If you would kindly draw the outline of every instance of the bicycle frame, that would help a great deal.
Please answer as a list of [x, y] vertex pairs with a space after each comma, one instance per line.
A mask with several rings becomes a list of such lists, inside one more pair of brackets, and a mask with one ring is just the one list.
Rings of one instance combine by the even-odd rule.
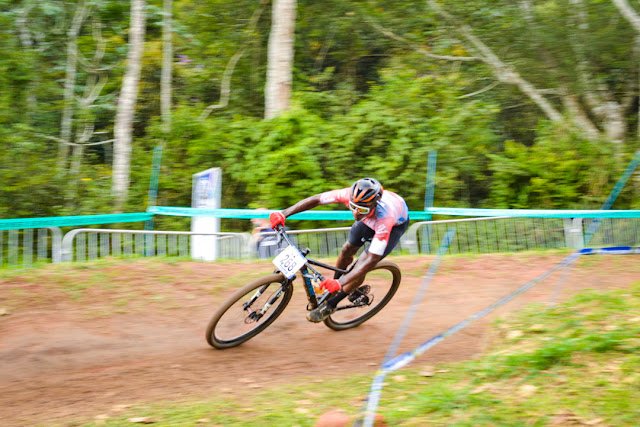
[[[327, 269], [339, 273], [344, 274], [348, 271], [311, 259], [306, 256], [310, 253], [310, 249], [301, 250], [291, 241], [282, 227], [277, 227], [275, 230], [278, 235], [279, 242], [283, 239], [291, 246], [295, 248], [306, 258], [307, 262], [299, 271], [299, 272], [303, 279], [305, 286], [305, 291], [309, 302], [313, 308], [317, 307], [323, 300], [318, 300], [317, 295], [313, 286], [312, 280], [324, 280], [323, 275], [311, 267], [312, 265]], [[296, 274], [286, 283], [291, 284], [296, 277]]]

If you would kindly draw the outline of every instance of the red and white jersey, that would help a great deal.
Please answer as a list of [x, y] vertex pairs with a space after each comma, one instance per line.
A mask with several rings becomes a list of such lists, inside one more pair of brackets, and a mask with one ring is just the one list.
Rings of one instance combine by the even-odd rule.
[[[375, 233], [368, 251], [378, 255], [383, 255], [389, 240], [391, 230], [394, 226], [402, 224], [408, 220], [409, 216], [408, 208], [403, 198], [395, 193], [388, 190], [384, 190], [382, 195], [373, 214], [363, 219], [362, 222], [368, 227], [372, 229]], [[348, 207], [350, 198], [350, 187], [330, 191], [320, 194], [320, 204], [343, 203]]]

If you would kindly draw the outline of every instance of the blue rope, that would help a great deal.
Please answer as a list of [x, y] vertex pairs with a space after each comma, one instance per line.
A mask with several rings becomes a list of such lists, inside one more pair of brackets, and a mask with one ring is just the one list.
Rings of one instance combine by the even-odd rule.
[[[381, 368], [394, 356], [410, 325], [431, 281], [437, 270], [444, 255], [448, 249], [456, 232], [454, 229], [449, 229], [443, 238], [435, 259], [430, 266], [423, 280], [405, 317], [392, 342], [382, 363]], [[386, 375], [384, 370], [379, 370], [374, 379], [368, 397], [365, 401], [366, 405], [366, 409], [364, 423], [365, 426], [372, 426], [375, 418], [375, 414], [379, 401], [382, 388], [382, 384]]]

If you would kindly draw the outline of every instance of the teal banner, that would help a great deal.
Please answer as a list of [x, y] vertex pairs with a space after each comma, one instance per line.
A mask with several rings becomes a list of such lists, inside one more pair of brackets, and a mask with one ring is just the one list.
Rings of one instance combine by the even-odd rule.
[[[248, 219], [255, 218], [267, 218], [273, 210], [188, 208], [174, 207], [149, 207], [146, 213], [132, 213], [55, 217], [14, 219], [0, 219], [0, 230], [19, 229], [30, 229], [52, 227], [75, 226], [118, 223], [139, 222], [151, 220], [154, 215], [163, 215], [192, 217], [201, 216], [223, 218]], [[456, 208], [439, 208], [435, 207], [422, 211], [411, 211], [409, 215], [412, 221], [421, 221], [430, 220], [433, 215], [480, 217], [540, 217], [563, 218], [640, 218], [640, 210], [537, 210], [515, 209], [478, 209]], [[302, 212], [294, 215], [289, 219], [298, 220], [319, 220], [352, 221], [354, 217], [349, 210], [335, 211], [323, 211], [318, 210]]]
[[77, 216], [53, 217], [14, 219], [4, 219], [0, 220], [0, 230], [21, 229], [32, 229], [52, 227], [75, 226], [118, 223], [147, 221], [153, 218], [153, 214], [149, 213], [124, 213], [122, 214], [87, 215]]
[[[193, 217], [196, 216], [204, 216], [220, 218], [250, 219], [253, 218], [268, 218], [270, 213], [276, 210], [229, 209], [186, 208], [174, 207], [152, 207], [147, 209], [147, 212], [160, 215], [183, 216]], [[344, 220], [353, 221], [353, 216], [351, 212], [347, 210], [339, 211], [322, 211], [318, 210], [302, 212], [291, 216], [287, 219], [300, 220]], [[409, 212], [410, 220], [426, 220], [430, 215], [426, 212], [417, 211], [419, 212]]]
[[[432, 215], [479, 217], [537, 217], [560, 218], [640, 218], [640, 210], [538, 210], [516, 209], [481, 209], [459, 208], [442, 208], [434, 207], [421, 211], [410, 211], [409, 216], [412, 221], [421, 220], [429, 220]], [[153, 214], [177, 216], [207, 216], [221, 218], [236, 218], [240, 219], [267, 218], [273, 210], [227, 209], [184, 208], [176, 207], [151, 207], [146, 211]], [[292, 215], [289, 219], [306, 220], [353, 220], [353, 216], [349, 210], [341, 211], [307, 211]]]
[[480, 217], [534, 217], [561, 218], [640, 218], [640, 210], [558, 210], [514, 209], [482, 209], [460, 208], [441, 208], [435, 207], [433, 208], [427, 208], [427, 212], [437, 215], [459, 216]]

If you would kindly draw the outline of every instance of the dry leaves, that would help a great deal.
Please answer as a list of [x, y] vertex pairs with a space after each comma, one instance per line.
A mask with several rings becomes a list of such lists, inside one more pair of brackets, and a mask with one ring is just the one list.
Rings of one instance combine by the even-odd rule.
[[150, 417], [136, 417], [132, 418], [129, 418], [129, 422], [132, 423], [136, 423], [149, 424], [157, 422], [155, 421]]
[[518, 388], [518, 394], [523, 397], [527, 397], [531, 396], [537, 392], [538, 388], [538, 387], [533, 385], [527, 384], [523, 385]]
[[506, 338], [510, 340], [516, 339], [522, 336], [523, 334], [523, 332], [518, 330], [512, 330], [507, 333]]

